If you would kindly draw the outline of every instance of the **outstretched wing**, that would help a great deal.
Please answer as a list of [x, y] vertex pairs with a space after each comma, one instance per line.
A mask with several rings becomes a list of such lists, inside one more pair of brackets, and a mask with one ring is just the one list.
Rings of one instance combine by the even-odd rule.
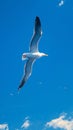
[[33, 36], [31, 40], [30, 47], [30, 51], [35, 52], [39, 51], [38, 50], [38, 42], [42, 34], [41, 23], [39, 17], [36, 17], [35, 22], [34, 32]]
[[32, 66], [35, 60], [34, 58], [29, 58], [26, 63], [25, 66], [25, 75], [24, 75], [18, 88], [18, 90], [23, 87], [23, 86], [26, 82], [30, 76], [32, 72]]

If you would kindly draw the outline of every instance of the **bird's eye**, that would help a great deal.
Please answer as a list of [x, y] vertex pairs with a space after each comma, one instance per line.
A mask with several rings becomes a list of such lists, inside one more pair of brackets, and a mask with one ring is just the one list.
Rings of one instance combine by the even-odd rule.
[[26, 56], [27, 55], [23, 55], [24, 59]]
[[23, 53], [22, 58], [26, 58], [26, 55], [24, 54]]

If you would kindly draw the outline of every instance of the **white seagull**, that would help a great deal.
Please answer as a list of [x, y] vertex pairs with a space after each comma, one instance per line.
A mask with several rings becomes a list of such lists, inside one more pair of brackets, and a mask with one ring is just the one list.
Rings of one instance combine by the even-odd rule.
[[26, 82], [30, 76], [32, 72], [32, 66], [35, 60], [43, 56], [49, 56], [47, 54], [39, 52], [38, 49], [38, 44], [39, 40], [42, 35], [41, 23], [39, 17], [36, 16], [35, 22], [34, 33], [32, 38], [30, 44], [29, 52], [27, 53], [23, 53], [22, 56], [22, 60], [28, 59], [27, 60], [27, 61], [25, 65], [25, 69], [24, 67], [25, 72], [22, 79], [18, 88], [18, 90], [23, 87], [23, 86]]

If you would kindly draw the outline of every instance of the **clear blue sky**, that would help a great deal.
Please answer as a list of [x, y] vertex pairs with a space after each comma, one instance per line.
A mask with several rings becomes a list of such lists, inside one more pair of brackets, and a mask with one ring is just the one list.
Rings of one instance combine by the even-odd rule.
[[[49, 0], [36, 0], [38, 1], [32, 0], [28, 1], [22, 0], [3, 0], [1, 1], [0, 2], [0, 124], [8, 124], [8, 126], [9, 130], [17, 130], [15, 129], [21, 130], [21, 126], [25, 121], [27, 116], [29, 116], [28, 119], [29, 120], [31, 125], [26, 129], [31, 130], [43, 130], [44, 128], [45, 123], [51, 121], [51, 120], [59, 117], [62, 112], [69, 114], [73, 113], [73, 0], [64, 0], [64, 4], [60, 6], [59, 4], [62, 0], [57, 0], [53, 1]], [[21, 78], [22, 78], [23, 70], [25, 62], [21, 60], [22, 54], [23, 52], [27, 52], [29, 48], [30, 41], [33, 33], [34, 21], [36, 16], [39, 16], [41, 21], [43, 33], [42, 37], [39, 44], [39, 50], [48, 54], [49, 56], [48, 57], [44, 57], [38, 60], [34, 63], [32, 75], [18, 95], [17, 89], [19, 85]], [[53, 126], [46, 129], [53, 130], [54, 130]]]

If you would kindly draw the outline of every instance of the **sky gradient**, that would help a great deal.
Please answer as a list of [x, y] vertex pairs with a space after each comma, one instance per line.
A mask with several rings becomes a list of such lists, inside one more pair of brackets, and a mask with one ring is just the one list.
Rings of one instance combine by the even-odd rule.
[[[73, 130], [73, 0], [57, 0], [53, 1], [49, 0], [39, 0], [35, 1], [35, 0], [26, 1], [22, 0], [23, 1], [13, 0], [2, 0], [0, 3], [0, 60], [0, 130], [26, 130], [24, 129], [31, 130], [55, 130], [53, 129], [61, 130], [59, 129], [68, 130]], [[28, 52], [29, 48], [30, 41], [33, 34], [34, 22], [36, 16], [39, 16], [41, 21], [43, 34], [40, 41], [39, 46], [39, 51], [43, 52], [48, 54], [48, 57], [44, 57], [36, 61], [33, 67], [32, 75], [28, 81], [18, 94], [17, 90], [21, 79], [23, 74], [25, 61], [22, 61], [21, 57], [23, 52]], [[56, 121], [59, 121], [57, 126]]]

